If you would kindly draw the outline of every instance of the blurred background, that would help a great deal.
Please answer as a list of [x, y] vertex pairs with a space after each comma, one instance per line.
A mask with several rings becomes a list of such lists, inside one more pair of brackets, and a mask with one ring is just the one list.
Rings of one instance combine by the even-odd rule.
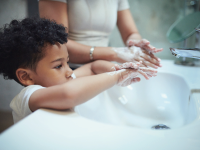
[[[163, 52], [156, 54], [159, 58], [164, 59], [176, 60], [169, 50], [169, 47], [180, 47], [186, 45], [189, 47], [198, 47], [199, 40], [197, 42], [198, 33], [195, 33], [186, 40], [176, 43], [170, 43], [166, 36], [166, 35], [172, 24], [181, 18], [190, 14], [198, 10], [199, 2], [198, 0], [129, 0], [130, 9], [138, 29], [143, 38], [148, 39], [152, 45], [158, 48], [164, 48]], [[0, 28], [2, 28], [4, 24], [8, 23], [14, 19], [22, 19], [28, 16], [33, 16], [38, 15], [38, 0], [0, 0]], [[16, 81], [6, 80], [0, 75], [0, 133], [9, 127], [13, 124], [12, 114], [9, 105], [12, 99], [20, 92], [23, 87], [15, 82]], [[110, 36], [110, 41], [109, 46], [118, 47], [123, 47], [124, 45], [120, 36], [117, 28], [115, 28]]]

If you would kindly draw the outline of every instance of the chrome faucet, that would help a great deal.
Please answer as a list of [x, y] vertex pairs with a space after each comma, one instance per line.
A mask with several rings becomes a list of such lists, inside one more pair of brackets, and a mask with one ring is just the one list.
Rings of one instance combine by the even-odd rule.
[[[186, 57], [191, 58], [200, 59], [200, 48], [170, 48], [170, 51], [173, 53], [171, 54], [177, 57], [177, 58], [181, 57], [186, 58]], [[200, 29], [194, 29], [198, 32], [200, 32]]]
[[177, 58], [181, 57], [185, 57], [192, 58], [200, 59], [200, 49], [198, 48], [170, 48], [170, 50], [174, 56], [178, 57]]
[[200, 27], [199, 29], [195, 28], [196, 31], [199, 32], [200, 32]]

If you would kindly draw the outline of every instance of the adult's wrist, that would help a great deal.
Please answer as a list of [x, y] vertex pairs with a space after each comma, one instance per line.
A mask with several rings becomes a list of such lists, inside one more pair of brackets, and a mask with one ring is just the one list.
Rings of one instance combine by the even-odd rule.
[[96, 60], [101, 60], [112, 61], [116, 61], [117, 54], [115, 54], [117, 53], [113, 51], [111, 47], [95, 47], [95, 49], [93, 53], [93, 59]]
[[109, 47], [109, 51], [108, 49], [109, 53], [109, 61], [114, 61], [118, 62], [118, 58], [119, 60], [118, 55], [113, 49], [113, 47]]
[[132, 34], [127, 38], [125, 45], [126, 43], [126, 46], [129, 46], [129, 41], [140, 40], [142, 39], [142, 36], [137, 32], [136, 32]]
[[110, 61], [113, 61], [121, 63], [125, 63], [126, 61], [120, 57], [121, 54], [117, 51], [120, 51], [121, 48], [114, 48], [114, 47], [110, 49], [114, 52], [112, 56], [112, 60]]

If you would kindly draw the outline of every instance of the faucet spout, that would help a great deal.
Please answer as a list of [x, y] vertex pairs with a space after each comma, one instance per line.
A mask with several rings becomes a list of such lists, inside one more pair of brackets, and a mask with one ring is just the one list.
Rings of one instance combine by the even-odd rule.
[[171, 54], [177, 57], [184, 57], [193, 58], [200, 59], [200, 49], [198, 48], [170, 48], [170, 51], [173, 53]]

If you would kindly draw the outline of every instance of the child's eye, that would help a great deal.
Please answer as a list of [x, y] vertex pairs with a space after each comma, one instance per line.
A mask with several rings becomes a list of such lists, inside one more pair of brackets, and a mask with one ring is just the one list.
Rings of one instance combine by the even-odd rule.
[[60, 66], [57, 66], [54, 68], [58, 69], [62, 67], [62, 65], [58, 65]]

